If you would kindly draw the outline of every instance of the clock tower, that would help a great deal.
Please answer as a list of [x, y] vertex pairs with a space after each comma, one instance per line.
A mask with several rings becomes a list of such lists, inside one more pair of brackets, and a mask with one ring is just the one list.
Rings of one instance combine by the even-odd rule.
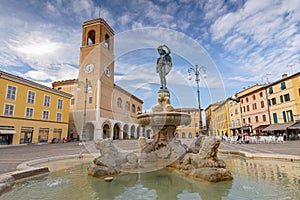
[[[103, 18], [93, 19], [94, 20], [85, 21], [82, 26], [82, 45], [80, 48], [80, 53], [79, 70], [78, 81], [81, 89], [78, 97], [82, 97], [86, 94], [82, 93], [88, 88], [89, 90], [87, 100], [87, 110], [96, 112], [98, 117], [112, 118], [112, 114], [111, 110], [112, 106], [112, 96], [111, 94], [114, 88], [114, 32], [112, 28], [108, 25]], [[84, 87], [87, 83], [88, 87]], [[92, 120], [98, 120], [96, 119], [89, 119]]]

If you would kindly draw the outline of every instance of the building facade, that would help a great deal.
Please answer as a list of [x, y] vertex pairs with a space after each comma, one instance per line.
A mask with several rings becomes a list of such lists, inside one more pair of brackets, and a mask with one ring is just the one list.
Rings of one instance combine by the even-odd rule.
[[228, 105], [229, 99], [227, 99], [222, 102], [213, 110], [212, 111], [212, 118], [214, 122], [213, 125], [213, 135], [217, 136], [221, 136], [228, 135], [230, 134], [229, 123], [230, 123], [229, 118], [229, 112]]
[[273, 132], [277, 134], [281, 134], [285, 133], [295, 135], [299, 135], [299, 129], [288, 128], [296, 123], [295, 122], [300, 120], [300, 72], [297, 73], [290, 76], [286, 74], [282, 75], [282, 78], [279, 80], [269, 84], [267, 88], [268, 98], [268, 102], [270, 113], [271, 125], [263, 130]]
[[270, 124], [269, 109], [268, 105], [266, 89], [267, 85], [258, 85], [258, 84], [251, 87], [249, 87], [238, 93], [237, 95], [240, 100], [241, 112], [242, 124], [242, 128], [241, 128], [243, 133], [254, 134], [261, 134], [262, 130]]
[[106, 138], [117, 139], [123, 139], [136, 138], [148, 132], [143, 128], [136, 124], [137, 120], [137, 113], [141, 113], [143, 101], [137, 97], [114, 84], [114, 31], [103, 19], [99, 18], [84, 22], [82, 26], [82, 45], [80, 48], [80, 53], [79, 72], [78, 79], [72, 80], [59, 81], [53, 83], [53, 88], [72, 94], [70, 118], [70, 135], [88, 140], [93, 140]]
[[[199, 128], [199, 119], [200, 121], [199, 109], [193, 108], [182, 108], [178, 109], [174, 109], [174, 111], [178, 112], [182, 112], [190, 115], [191, 117], [191, 122], [189, 125], [185, 126], [186, 125], [181, 125], [176, 128], [175, 135], [176, 138], [180, 138], [182, 139], [189, 138], [193, 138], [198, 137], [200, 132]], [[207, 126], [203, 125], [203, 129], [202, 132], [205, 132]]]
[[229, 125], [230, 133], [227, 135], [233, 136], [238, 135], [240, 132], [241, 134], [241, 125], [242, 127], [241, 119], [241, 115], [240, 102], [238, 98], [233, 98], [235, 99], [229, 98], [228, 101], [228, 107], [229, 121]]
[[0, 131], [0, 144], [20, 144], [29, 143], [52, 142], [53, 139], [60, 140], [67, 137], [68, 132], [69, 110], [71, 95], [63, 92], [58, 91], [53, 89], [22, 78], [0, 71], [0, 106]]

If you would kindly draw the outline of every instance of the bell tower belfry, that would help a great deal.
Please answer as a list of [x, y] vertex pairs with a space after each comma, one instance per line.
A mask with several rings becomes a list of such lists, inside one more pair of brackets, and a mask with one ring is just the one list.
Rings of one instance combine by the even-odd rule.
[[[93, 19], [94, 20], [85, 21], [82, 26], [82, 45], [80, 48], [80, 52], [79, 71], [78, 80], [79, 84], [82, 83], [88, 83], [88, 88], [92, 90], [88, 96], [89, 101], [87, 107], [88, 110], [95, 110], [97, 114], [96, 117], [101, 117], [110, 118], [112, 114], [111, 110], [108, 109], [112, 107], [111, 105], [112, 99], [112, 92], [114, 88], [114, 32], [112, 28], [108, 25], [103, 18]], [[81, 93], [82, 96], [86, 94]]]

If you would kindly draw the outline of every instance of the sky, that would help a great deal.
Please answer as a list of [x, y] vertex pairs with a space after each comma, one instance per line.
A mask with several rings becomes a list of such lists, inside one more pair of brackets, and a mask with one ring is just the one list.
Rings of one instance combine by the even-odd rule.
[[[79, 49], [81, 45], [81, 28], [84, 21], [101, 17], [113, 28], [115, 35], [115, 83], [121, 87], [136, 95], [144, 101], [143, 109], [150, 109], [156, 102], [156, 93], [159, 88], [159, 77], [155, 71], [156, 59], [158, 58], [157, 47], [163, 43], [170, 47], [173, 66], [171, 71], [167, 76], [167, 86], [171, 93], [171, 104], [175, 107], [198, 107], [197, 98], [197, 90], [194, 71], [192, 71], [192, 80], [187, 80], [189, 67], [195, 69], [195, 65], [200, 66], [200, 85], [201, 107], [205, 108], [210, 104], [232, 96], [233, 94], [256, 84], [262, 84], [279, 80], [284, 73], [290, 75], [300, 71], [300, 0], [160, 0], [24, 0], [0, 0], [0, 70], [49, 86], [55, 81], [77, 78], [79, 61]], [[206, 74], [207, 78], [202, 77]]]

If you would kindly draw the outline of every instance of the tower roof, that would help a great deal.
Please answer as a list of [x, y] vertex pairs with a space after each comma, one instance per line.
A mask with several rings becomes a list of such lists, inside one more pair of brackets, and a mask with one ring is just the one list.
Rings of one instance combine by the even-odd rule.
[[101, 24], [105, 26], [107, 29], [108, 30], [114, 35], [114, 31], [108, 24], [105, 20], [101, 18], [96, 18], [98, 19], [94, 19], [83, 22], [83, 23], [82, 27], [89, 26], [97, 24]]

